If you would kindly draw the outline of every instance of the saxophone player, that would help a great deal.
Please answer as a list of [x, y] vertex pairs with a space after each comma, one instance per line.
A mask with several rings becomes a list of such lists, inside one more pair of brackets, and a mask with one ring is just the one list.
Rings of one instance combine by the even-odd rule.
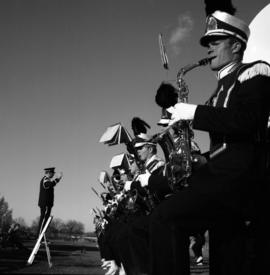
[[[127, 275], [132, 274], [132, 275], [149, 274], [149, 260], [148, 256], [149, 246], [148, 222], [150, 213], [142, 210], [129, 214], [126, 226], [122, 228], [122, 234], [118, 234], [118, 242], [121, 246], [122, 253], [122, 261]], [[157, 200], [161, 199], [166, 194], [171, 191], [168, 186], [158, 189], [155, 185], [155, 181], [151, 181], [153, 177], [162, 177], [165, 162], [157, 155], [157, 144], [152, 141], [152, 137], [146, 134], [140, 134], [135, 137], [134, 142], [134, 147], [137, 151], [139, 159], [143, 164], [144, 169], [139, 174], [135, 176], [134, 180], [126, 182], [125, 187], [126, 190], [132, 190], [136, 189], [138, 193], [139, 199], [153, 200], [151, 196], [148, 192], [153, 193], [157, 191], [156, 195], [158, 195]], [[152, 205], [158, 201], [148, 202], [148, 205]], [[126, 252], [130, 250], [130, 254]], [[138, 204], [140, 204], [139, 200]]]
[[[209, 160], [189, 177], [189, 187], [180, 191], [163, 201], [155, 208], [150, 217], [149, 228], [150, 232], [150, 274], [155, 275], [186, 275], [190, 274], [188, 239], [190, 232], [204, 228], [209, 229], [210, 241], [210, 275], [242, 275], [246, 274], [244, 242], [243, 237], [246, 233], [245, 221], [251, 219], [255, 226], [258, 233], [258, 244], [260, 240], [259, 236], [265, 236], [266, 225], [262, 222], [261, 213], [264, 207], [260, 207], [265, 195], [262, 190], [267, 190], [264, 178], [267, 121], [269, 116], [270, 108], [270, 65], [263, 61], [258, 61], [243, 65], [242, 60], [250, 32], [248, 25], [235, 16], [233, 12], [217, 10], [208, 15], [206, 22], [206, 31], [200, 41], [201, 45], [207, 49], [207, 54], [210, 61], [210, 69], [216, 74], [218, 81], [216, 90], [210, 98], [207, 105], [198, 105], [186, 103], [177, 103], [167, 109], [171, 114], [170, 126], [181, 120], [192, 120], [194, 129], [208, 132], [211, 140]], [[262, 254], [255, 254], [257, 258], [267, 257]], [[264, 274], [257, 270], [257, 274]], [[262, 265], [258, 263], [257, 268]]]
[[130, 188], [136, 188], [140, 190], [145, 187], [149, 190], [150, 194], [154, 196], [153, 200], [156, 200], [152, 203], [157, 203], [163, 199], [167, 195], [171, 193], [168, 185], [156, 185], [156, 182], [152, 180], [149, 181], [151, 174], [152, 178], [157, 175], [162, 177], [163, 175], [165, 164], [164, 160], [160, 158], [157, 154], [157, 143], [153, 141], [152, 137], [146, 134], [142, 134], [137, 136], [135, 140], [135, 144], [134, 146], [136, 149], [140, 160], [143, 164], [145, 169], [144, 173], [139, 174], [135, 181], [132, 184]]

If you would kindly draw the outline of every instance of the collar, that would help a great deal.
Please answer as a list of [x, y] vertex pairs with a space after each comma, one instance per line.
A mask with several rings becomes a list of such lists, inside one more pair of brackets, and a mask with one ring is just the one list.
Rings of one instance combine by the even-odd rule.
[[146, 166], [154, 160], [156, 159], [156, 155], [152, 155], [145, 163], [145, 167]]
[[233, 62], [232, 62], [228, 64], [221, 69], [217, 72], [217, 79], [219, 80], [223, 78], [232, 72], [237, 68], [240, 63], [235, 61]]

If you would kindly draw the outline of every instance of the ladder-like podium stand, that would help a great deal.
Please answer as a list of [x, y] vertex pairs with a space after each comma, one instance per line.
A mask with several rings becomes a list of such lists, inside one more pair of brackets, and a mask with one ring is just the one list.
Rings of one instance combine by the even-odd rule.
[[[46, 251], [47, 256], [48, 264], [51, 269], [52, 265], [51, 258], [49, 247], [46, 238], [45, 233], [53, 217], [51, 215], [47, 220], [45, 225], [42, 230], [31, 253], [30, 257], [28, 258], [27, 265], [31, 265], [32, 264], [37, 253], [40, 247], [42, 238], [44, 239], [44, 243]], [[43, 226], [43, 223], [42, 224]], [[41, 227], [42, 229], [42, 226]]]

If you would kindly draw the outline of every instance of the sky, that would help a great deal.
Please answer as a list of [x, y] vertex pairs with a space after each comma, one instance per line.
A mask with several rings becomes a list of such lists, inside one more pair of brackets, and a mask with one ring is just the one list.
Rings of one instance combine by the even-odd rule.
[[[157, 125], [161, 112], [154, 99], [158, 87], [162, 81], [175, 81], [178, 70], [182, 67], [206, 57], [206, 49], [199, 45], [199, 39], [204, 34], [205, 23], [204, 0], [135, 0], [1, 0], [0, 6], [0, 196], [4, 196], [13, 212], [13, 218], [23, 217], [28, 225], [39, 216], [38, 199], [40, 180], [44, 174], [43, 168], [54, 166], [57, 172], [63, 172], [64, 176], [55, 188], [55, 203], [51, 215], [64, 221], [75, 220], [84, 223], [86, 232], [94, 230], [91, 208], [103, 208], [100, 199], [91, 191], [92, 186], [99, 192], [105, 191], [98, 181], [99, 173], [104, 170], [111, 174], [110, 161], [114, 155], [126, 152], [125, 145], [121, 144], [109, 147], [98, 141], [109, 125], [120, 122], [132, 136], [131, 121], [133, 117], [138, 116], [147, 122], [151, 127], [148, 134], [154, 134], [163, 130]], [[185, 76], [189, 91], [189, 102], [195, 104], [203, 104], [215, 89], [216, 79], [208, 67], [194, 69]], [[233, 0], [233, 4], [237, 9], [236, 15], [249, 24], [259, 11], [270, 2], [265, 0], [250, 1], [242, 0]], [[169, 71], [163, 69], [159, 52], [158, 33], [162, 33], [169, 61]], [[208, 134], [195, 130], [195, 139], [203, 152], [208, 150], [209, 146]]]

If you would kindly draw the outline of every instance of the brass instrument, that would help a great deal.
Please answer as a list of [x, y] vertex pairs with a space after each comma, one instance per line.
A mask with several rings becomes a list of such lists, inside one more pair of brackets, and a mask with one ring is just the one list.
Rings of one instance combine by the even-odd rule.
[[[187, 186], [187, 180], [190, 176], [192, 172], [192, 164], [194, 160], [192, 155], [191, 144], [191, 140], [194, 135], [192, 128], [191, 121], [184, 120], [180, 121], [169, 127], [162, 132], [154, 136], [154, 140], [160, 145], [164, 153], [166, 161], [166, 172], [169, 182], [170, 188], [175, 191]], [[188, 103], [188, 96], [189, 92], [188, 87], [184, 79], [184, 75], [188, 72], [197, 67], [207, 65], [211, 59], [205, 58], [196, 63], [187, 65], [179, 70], [177, 74], [177, 86], [178, 102]]]
[[[144, 187], [142, 187], [138, 190], [137, 188], [130, 189], [130, 190], [126, 192], [126, 199], [127, 197], [126, 203], [126, 207], [131, 211], [136, 211], [139, 209], [145, 212], [145, 213], [149, 213], [153, 210], [154, 206], [154, 203], [150, 193], [149, 192], [148, 188]], [[135, 174], [133, 178], [132, 183], [136, 181], [137, 181], [139, 175], [144, 173], [147, 171], [144, 169], [139, 169], [137, 173]]]

